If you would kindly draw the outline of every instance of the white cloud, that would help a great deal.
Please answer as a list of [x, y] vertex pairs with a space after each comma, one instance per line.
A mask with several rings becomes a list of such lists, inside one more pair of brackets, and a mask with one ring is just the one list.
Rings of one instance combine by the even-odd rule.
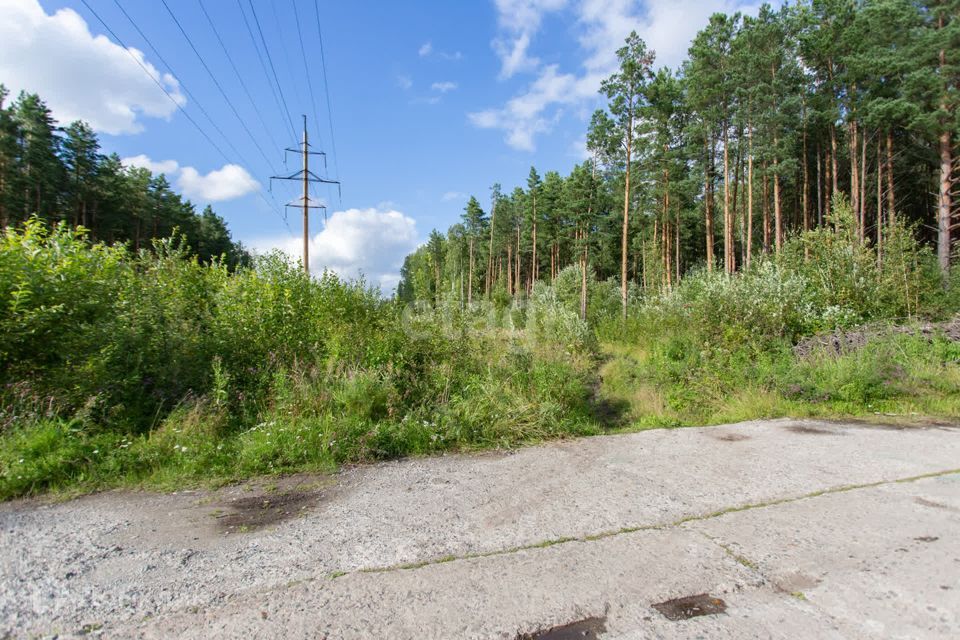
[[408, 75], [398, 75], [396, 79], [398, 86], [405, 91], [411, 89], [413, 85], [413, 79]]
[[456, 191], [448, 191], [443, 194], [441, 198], [442, 201], [447, 202], [457, 200], [463, 200], [467, 198], [467, 195], [464, 193]]
[[442, 82], [434, 82], [431, 86], [432, 91], [437, 91], [441, 93], [446, 93], [454, 90], [458, 87], [457, 83], [449, 81]]
[[544, 15], [567, 7], [567, 0], [495, 0], [501, 34], [492, 45], [502, 60], [501, 77], [509, 77], [520, 70], [536, 70], [537, 76], [526, 88], [501, 107], [469, 113], [467, 118], [476, 127], [503, 130], [508, 145], [519, 150], [534, 151], [536, 136], [550, 131], [562, 115], [564, 108], [574, 108], [576, 112], [589, 113], [587, 107], [602, 104], [598, 93], [601, 82], [617, 69], [616, 51], [634, 29], [657, 54], [656, 66], [677, 67], [686, 57], [691, 40], [715, 12], [734, 12], [755, 13], [758, 5], [742, 3], [738, 0], [647, 0], [641, 3], [634, 0], [580, 0], [573, 5], [578, 32], [577, 41], [583, 55], [583, 67], [574, 71], [561, 71], [557, 64], [543, 65], [529, 51], [533, 37], [539, 29]]
[[434, 49], [431, 41], [426, 41], [418, 50], [419, 57], [424, 58], [435, 56], [448, 61], [458, 61], [462, 59], [462, 54], [460, 51], [448, 52]]
[[491, 44], [501, 60], [500, 78], [507, 79], [519, 72], [536, 69], [539, 64], [539, 60], [528, 55], [529, 45], [540, 27], [543, 16], [547, 13], [557, 11], [565, 7], [568, 0], [495, 0], [498, 14], [498, 24], [502, 33]]
[[550, 131], [562, 114], [559, 109], [547, 114], [548, 108], [581, 102], [594, 96], [597, 86], [592, 75], [578, 78], [572, 74], [558, 72], [558, 65], [550, 65], [544, 68], [540, 76], [528, 87], [527, 91], [509, 100], [504, 107], [467, 114], [471, 123], [480, 128], [500, 129], [506, 132], [506, 143], [517, 150], [531, 151], [535, 149], [535, 135]]
[[212, 171], [202, 176], [194, 167], [186, 166], [181, 167], [176, 160], [155, 161], [144, 154], [125, 158], [120, 161], [124, 166], [144, 168], [155, 174], [165, 174], [169, 177], [178, 177], [177, 186], [187, 197], [204, 202], [212, 202], [229, 200], [244, 196], [259, 189], [260, 185], [243, 167], [233, 164], [224, 165], [221, 169]]
[[124, 166], [131, 167], [145, 168], [155, 174], [159, 174], [174, 175], [179, 169], [179, 163], [174, 160], [154, 161], [144, 154], [139, 155], [122, 159], [121, 162]]
[[259, 189], [260, 185], [243, 167], [233, 164], [228, 164], [203, 176], [194, 167], [183, 167], [180, 174], [177, 184], [184, 194], [193, 199], [210, 202], [230, 200], [249, 194]]
[[[122, 47], [103, 35], [93, 36], [83, 18], [72, 9], [62, 9], [48, 16], [37, 0], [1, 0], [0, 5], [0, 79], [14, 94], [21, 90], [37, 93], [45, 100], [59, 121], [85, 120], [97, 131], [112, 134], [128, 134], [143, 131], [142, 115], [170, 119], [177, 107]], [[176, 79], [168, 74], [161, 74], [137, 49], [130, 50], [151, 74], [163, 84], [179, 104], [186, 104]]]
[[[379, 285], [384, 293], [390, 293], [400, 281], [400, 269], [406, 256], [418, 247], [416, 220], [394, 209], [367, 208], [338, 211], [331, 215], [321, 231], [311, 236], [309, 244], [311, 273], [318, 275], [326, 268], [345, 278], [359, 278], [362, 274], [370, 284]], [[256, 240], [250, 244], [258, 253], [272, 249], [280, 249], [296, 260], [302, 259], [302, 239], [295, 237]]]
[[590, 159], [592, 155], [587, 147], [587, 143], [586, 136], [581, 136], [571, 142], [568, 151], [569, 156], [576, 159], [579, 162]]

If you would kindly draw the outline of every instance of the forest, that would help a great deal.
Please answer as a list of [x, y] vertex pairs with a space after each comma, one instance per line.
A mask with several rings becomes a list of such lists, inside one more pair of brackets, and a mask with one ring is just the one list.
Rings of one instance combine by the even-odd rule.
[[0, 83], [0, 227], [15, 226], [33, 218], [52, 224], [60, 222], [87, 229], [91, 239], [110, 243], [128, 243], [134, 251], [149, 247], [151, 239], [168, 237], [175, 233], [181, 235], [204, 262], [223, 255], [231, 266], [248, 263], [251, 257], [240, 244], [233, 242], [223, 219], [208, 205], [198, 214], [193, 204], [174, 191], [164, 175], [153, 175], [148, 169], [124, 166], [116, 154], [102, 155], [96, 133], [83, 121], [72, 122], [65, 127], [58, 126], [47, 106], [39, 95], [23, 93], [10, 103], [8, 90]]
[[633, 33], [618, 51], [619, 69], [601, 84], [606, 107], [593, 114], [585, 136], [587, 157], [568, 174], [532, 169], [515, 188], [470, 198], [457, 225], [435, 232], [405, 262], [395, 296], [327, 272], [310, 277], [282, 254], [248, 257], [211, 210], [199, 215], [163, 179], [98, 154], [96, 137], [80, 122], [59, 130], [38, 97], [25, 95], [1, 111], [0, 200], [4, 226], [0, 256], [0, 499], [125, 485], [169, 488], [438, 452], [512, 447], [553, 438], [724, 423], [768, 417], [852, 417], [889, 422], [960, 419], [960, 277], [956, 247], [960, 79], [960, 4], [954, 0], [817, 0], [760, 9], [757, 16], [716, 14], [697, 36], [681, 69], [657, 69], [655, 54]]
[[618, 278], [625, 312], [629, 282], [647, 291], [669, 289], [700, 267], [732, 273], [750, 268], [759, 257], [780, 253], [788, 236], [830, 225], [838, 197], [849, 200], [857, 242], [873, 247], [882, 262], [885, 237], [899, 224], [909, 226], [921, 241], [934, 247], [941, 273], [948, 278], [960, 215], [957, 199], [960, 36], [957, 2], [823, 0], [761, 8], [757, 17], [716, 14], [696, 37], [681, 69], [656, 68], [656, 56], [635, 33], [618, 52], [620, 71], [602, 84], [608, 107], [594, 113], [585, 136], [588, 158], [567, 175], [533, 168], [511, 192], [493, 185], [486, 212], [481, 198], [470, 198], [460, 221], [444, 234], [434, 231], [425, 245], [407, 259], [399, 295], [404, 300], [433, 300], [451, 294], [469, 303], [501, 286], [510, 295], [528, 295], [537, 280], [552, 282], [562, 268], [573, 263], [590, 269], [598, 279]]

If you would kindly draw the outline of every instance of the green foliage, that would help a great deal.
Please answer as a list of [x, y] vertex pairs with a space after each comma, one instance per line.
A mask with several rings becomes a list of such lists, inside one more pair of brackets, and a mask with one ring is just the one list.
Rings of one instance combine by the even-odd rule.
[[[539, 281], [533, 288], [527, 312], [526, 330], [533, 340], [560, 343], [572, 352], [581, 352], [591, 348], [593, 336], [585, 322], [581, 318], [570, 300], [564, 300], [557, 289]], [[579, 292], [575, 304], [579, 307]], [[569, 268], [578, 274], [574, 267]]]
[[19, 229], [9, 228], [0, 240], [0, 313], [2, 372], [0, 376], [0, 498], [72, 487], [85, 489], [125, 482], [168, 484], [306, 469], [328, 469], [340, 463], [482, 446], [507, 446], [548, 437], [596, 431], [588, 409], [589, 365], [582, 352], [589, 333], [575, 316], [577, 344], [566, 343], [567, 333], [552, 329], [533, 342], [513, 330], [508, 297], [502, 291], [493, 302], [462, 309], [452, 302], [406, 318], [401, 307], [360, 283], [345, 283], [331, 274], [313, 280], [278, 254], [260, 258], [254, 266], [231, 272], [222, 262], [200, 263], [176, 240], [158, 241], [151, 252], [90, 243], [78, 230], [31, 221]]
[[[856, 238], [846, 202], [836, 202], [837, 217], [830, 225], [789, 239], [779, 257], [757, 261], [751, 268], [733, 276], [703, 271], [688, 276], [678, 287], [633, 308], [627, 322], [603, 337], [632, 347], [605, 346], [615, 359], [604, 378], [604, 391], [614, 398], [627, 398], [633, 425], [696, 424], [788, 415], [832, 416], [915, 412], [956, 417], [960, 412], [960, 344], [882, 329], [885, 324], [910, 324], [908, 317], [942, 317], [955, 310], [956, 290], [944, 290], [931, 253], [917, 242], [911, 230], [898, 226], [890, 229], [882, 256]], [[880, 324], [865, 347], [841, 355], [823, 350], [801, 357], [792, 348], [799, 339], [819, 332], [838, 330], [858, 331], [863, 323]]]

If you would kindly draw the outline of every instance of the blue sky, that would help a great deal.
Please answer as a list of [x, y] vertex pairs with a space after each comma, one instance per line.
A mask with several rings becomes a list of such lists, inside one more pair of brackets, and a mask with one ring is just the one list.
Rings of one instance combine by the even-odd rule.
[[[307, 114], [312, 142], [329, 154], [328, 176], [342, 180], [342, 201], [331, 188], [315, 191], [329, 206], [328, 222], [317, 211], [311, 220], [312, 270], [330, 267], [349, 277], [361, 273], [387, 291], [395, 285], [401, 260], [435, 227], [443, 231], [459, 217], [469, 193], [488, 206], [490, 184], [501, 182], [507, 191], [524, 179], [531, 163], [540, 169], [566, 171], [583, 157], [583, 137], [591, 111], [602, 103], [597, 94], [599, 81], [613, 70], [614, 52], [633, 28], [658, 52], [658, 64], [679, 65], [692, 37], [714, 11], [755, 10], [735, 0], [504, 0], [465, 2], [319, 2], [336, 152], [331, 144], [314, 0], [253, 1], [289, 109], [278, 104], [243, 20], [241, 4], [257, 35], [248, 0], [203, 0], [258, 107], [248, 99], [196, 0], [166, 0], [230, 100], [227, 104], [161, 1], [118, 0], [160, 55], [156, 54], [112, 0], [86, 1], [223, 151], [221, 156], [79, 0], [2, 0], [0, 14], [0, 81], [15, 91], [25, 89], [42, 94], [60, 120], [85, 118], [100, 132], [103, 150], [163, 172], [200, 207], [209, 202], [226, 219], [235, 238], [260, 251], [276, 247], [298, 255], [301, 216], [292, 209], [287, 214], [291, 234], [265, 190], [271, 174], [296, 171], [298, 159], [283, 167], [281, 147], [295, 146], [287, 111], [299, 131], [302, 114]], [[280, 204], [297, 197], [297, 185], [278, 183], [272, 195]], [[302, 56], [310, 62], [318, 128]], [[258, 144], [252, 141], [229, 106], [234, 107]], [[299, 15], [304, 47], [302, 53], [293, 7]]]

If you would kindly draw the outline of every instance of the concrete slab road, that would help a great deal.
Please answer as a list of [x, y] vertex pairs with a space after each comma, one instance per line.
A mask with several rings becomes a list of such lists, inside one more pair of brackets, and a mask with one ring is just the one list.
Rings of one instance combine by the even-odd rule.
[[0, 637], [75, 636], [170, 638], [626, 638], [959, 638], [960, 629], [960, 429], [949, 425], [890, 427], [854, 423], [778, 420], [565, 441], [504, 453], [419, 459], [353, 468], [331, 477], [300, 476], [206, 492], [167, 494], [110, 492], [56, 505], [24, 500], [0, 506]]

